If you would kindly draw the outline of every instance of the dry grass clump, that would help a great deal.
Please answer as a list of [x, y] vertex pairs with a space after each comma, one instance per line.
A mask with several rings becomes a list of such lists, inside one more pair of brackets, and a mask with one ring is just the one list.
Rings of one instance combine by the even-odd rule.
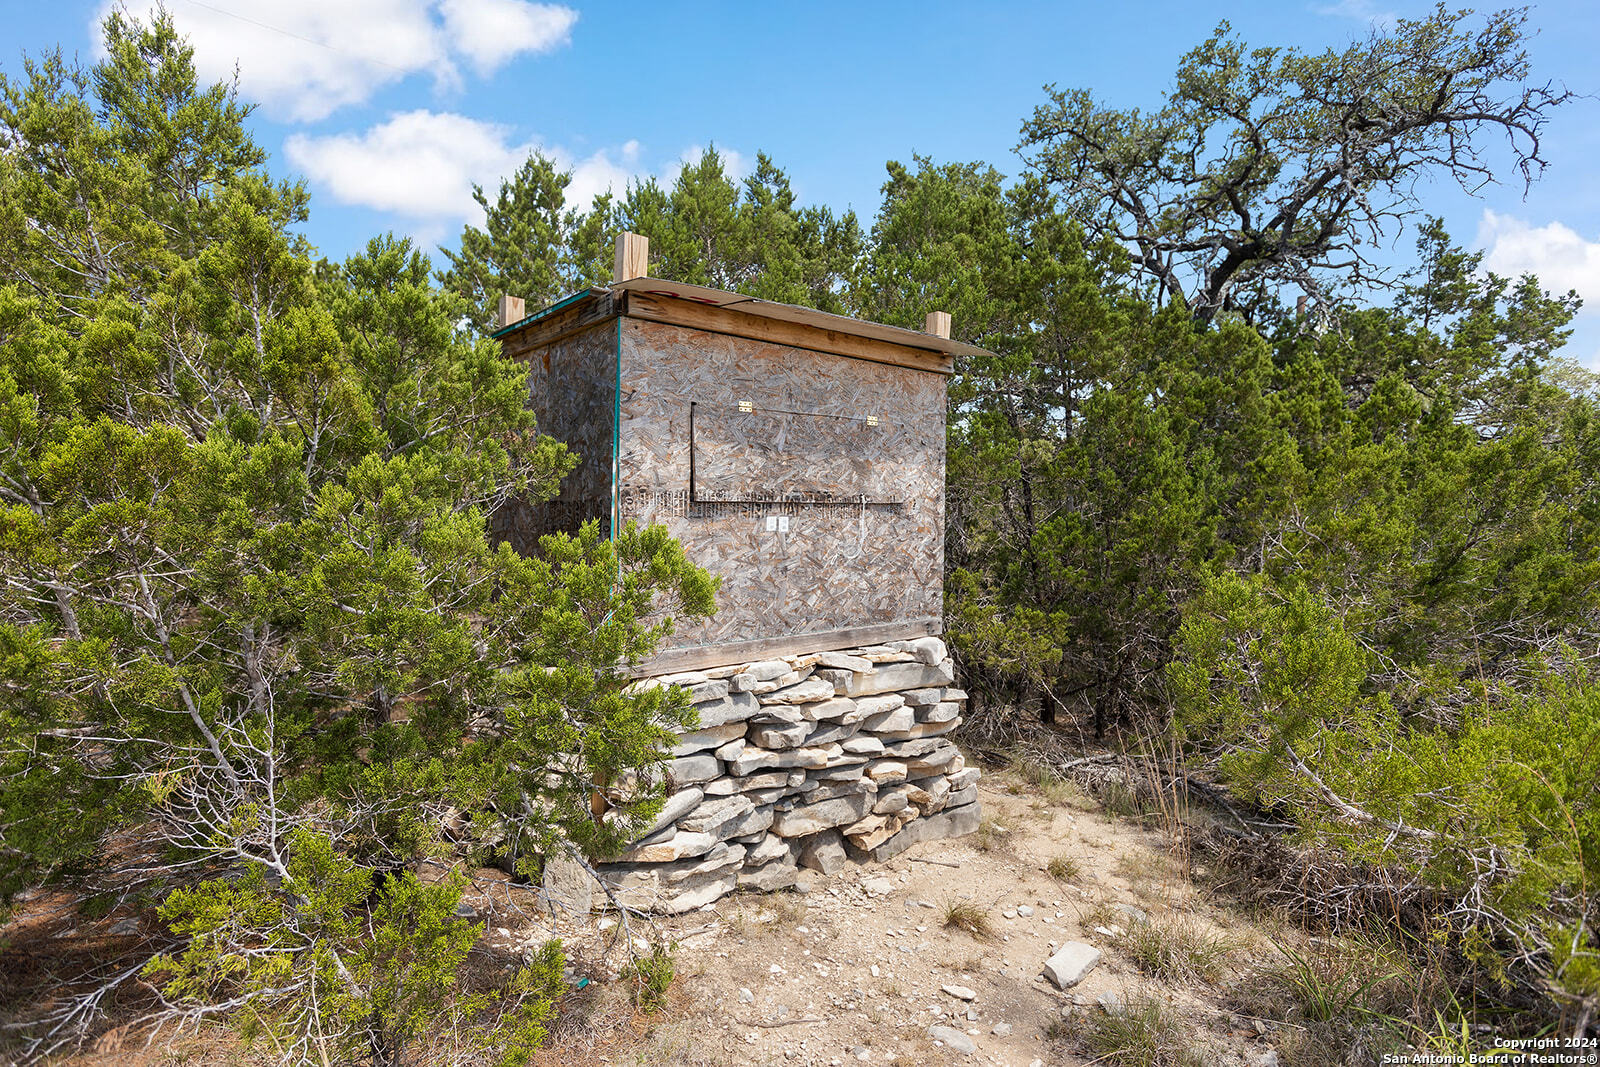
[[1223, 967], [1233, 947], [1226, 938], [1205, 929], [1193, 919], [1185, 917], [1169, 922], [1132, 922], [1121, 942], [1122, 950], [1142, 973], [1170, 983], [1185, 981], [1216, 982], [1222, 975]]
[[973, 902], [951, 899], [943, 905], [943, 926], [960, 929], [979, 939], [988, 939], [993, 936], [994, 930], [988, 909]]
[[1120, 1067], [1204, 1067], [1208, 1062], [1206, 1055], [1195, 1047], [1191, 1028], [1184, 1025], [1171, 1008], [1156, 996], [1142, 992], [1129, 995], [1123, 1004], [1105, 1012], [1093, 1011], [1077, 1016], [1067, 1027], [1068, 1035], [1093, 1062]]
[[1259, 965], [1232, 990], [1231, 1006], [1245, 1014], [1284, 1020], [1291, 1024], [1281, 1049], [1287, 1062], [1314, 1067], [1341, 1067], [1348, 1063], [1377, 1062], [1385, 1052], [1403, 1052], [1413, 1028], [1404, 1017], [1423, 1014], [1423, 1003], [1438, 995], [1435, 979], [1418, 971], [1395, 947], [1375, 939], [1315, 940], [1302, 950], [1274, 941], [1275, 957]]
[[1010, 847], [1010, 831], [992, 819], [983, 818], [972, 838], [973, 847], [981, 851], [1001, 851]]
[[1047, 874], [1052, 878], [1061, 882], [1076, 882], [1081, 881], [1083, 872], [1080, 864], [1072, 857], [1065, 854], [1058, 854], [1049, 861], [1045, 869]]

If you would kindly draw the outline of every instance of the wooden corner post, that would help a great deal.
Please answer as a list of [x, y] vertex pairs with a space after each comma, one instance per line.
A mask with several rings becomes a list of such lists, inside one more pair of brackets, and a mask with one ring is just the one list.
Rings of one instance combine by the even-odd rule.
[[623, 282], [648, 276], [648, 256], [649, 242], [647, 237], [624, 231], [617, 234], [615, 245], [614, 282]]
[[948, 312], [938, 311], [927, 312], [923, 332], [946, 339], [950, 338], [952, 321], [951, 316]]
[[503, 329], [519, 321], [525, 317], [525, 302], [523, 298], [502, 294], [499, 298], [496, 320], [498, 328]]

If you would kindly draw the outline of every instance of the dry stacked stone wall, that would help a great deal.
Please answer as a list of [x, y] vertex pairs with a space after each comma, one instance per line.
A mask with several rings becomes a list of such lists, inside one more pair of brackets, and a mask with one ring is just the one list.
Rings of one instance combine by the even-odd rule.
[[627, 906], [673, 914], [703, 905], [740, 888], [771, 890], [795, 885], [803, 866], [829, 875], [846, 862], [881, 862], [920, 842], [973, 832], [979, 823], [976, 782], [980, 774], [945, 736], [960, 723], [967, 694], [956, 687], [944, 642], [932, 637], [835, 652], [824, 652], [641, 680], [637, 685], [680, 685], [689, 689], [699, 716], [699, 728], [680, 737], [668, 769], [671, 791], [654, 827], [615, 862], [597, 868]]

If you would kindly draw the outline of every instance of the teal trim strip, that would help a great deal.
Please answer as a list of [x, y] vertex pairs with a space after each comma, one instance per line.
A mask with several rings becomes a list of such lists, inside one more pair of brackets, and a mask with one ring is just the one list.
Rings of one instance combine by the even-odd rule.
[[593, 290], [585, 289], [520, 320], [504, 327], [490, 334], [490, 339], [498, 339], [511, 332], [532, 324], [573, 304], [593, 295]]
[[618, 536], [620, 520], [620, 404], [622, 377], [622, 315], [616, 319], [616, 333], [612, 457], [612, 502], [611, 539], [615, 542]]

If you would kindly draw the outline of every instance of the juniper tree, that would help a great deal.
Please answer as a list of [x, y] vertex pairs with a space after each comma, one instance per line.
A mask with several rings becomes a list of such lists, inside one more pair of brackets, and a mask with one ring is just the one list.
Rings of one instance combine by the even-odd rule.
[[[604, 855], [627, 838], [660, 804], [662, 743], [687, 718], [681, 692], [626, 693], [626, 664], [648, 653], [675, 617], [710, 612], [712, 584], [658, 528], [548, 539], [536, 559], [487, 540], [485, 514], [510, 493], [551, 494], [574, 457], [537, 431], [525, 406], [525, 371], [459, 328], [468, 303], [429, 286], [429, 264], [405, 242], [384, 237], [342, 263], [315, 263], [291, 227], [306, 210], [303, 190], [267, 179], [231, 88], [197, 86], [189, 52], [162, 15], [149, 28], [115, 16], [105, 23], [109, 59], [87, 72], [46, 56], [0, 92], [0, 557], [0, 894], [43, 884], [125, 900], [164, 898], [160, 941], [98, 960], [87, 995], [57, 999], [31, 1033], [35, 1053], [81, 1036], [114, 990], [141, 977], [158, 990], [162, 1017], [228, 1017], [270, 1038], [281, 1059], [396, 1061], [451, 990], [477, 928], [455, 913], [460, 881], [419, 879], [428, 864], [489, 860], [514, 841], [525, 876], [552, 852]], [[511, 1042], [526, 1049], [547, 1019], [559, 948], [507, 989]], [[605, 821], [591, 816], [590, 797], [604, 789], [614, 805]], [[164, 134], [150, 115], [178, 116]]]

